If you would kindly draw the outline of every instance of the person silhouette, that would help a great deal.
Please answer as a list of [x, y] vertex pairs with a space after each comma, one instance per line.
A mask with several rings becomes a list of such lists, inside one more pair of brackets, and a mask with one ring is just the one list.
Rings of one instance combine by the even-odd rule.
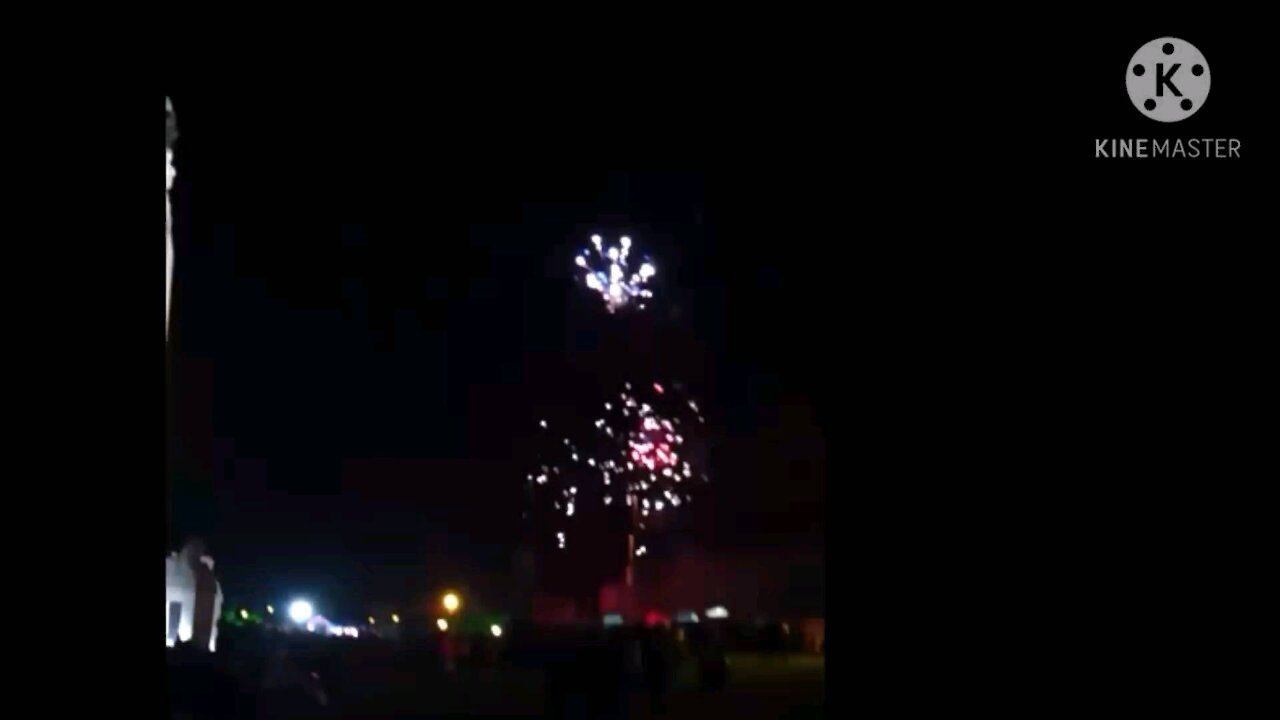
[[654, 713], [665, 712], [665, 697], [669, 672], [668, 645], [667, 634], [664, 627], [656, 626], [646, 631], [642, 646], [642, 660], [646, 685], [649, 691], [651, 708]]

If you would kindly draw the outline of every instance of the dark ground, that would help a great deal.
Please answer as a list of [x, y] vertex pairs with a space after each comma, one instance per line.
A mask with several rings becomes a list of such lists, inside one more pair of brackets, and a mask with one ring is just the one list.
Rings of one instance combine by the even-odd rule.
[[[825, 684], [824, 663], [821, 657], [790, 655], [771, 657], [744, 654], [731, 656], [731, 673], [728, 687], [722, 692], [705, 692], [698, 689], [692, 665], [683, 666], [668, 698], [666, 712], [656, 716], [650, 709], [648, 695], [638, 686], [629, 693], [630, 718], [700, 718], [822, 718]], [[386, 674], [382, 678], [391, 684], [379, 688], [369, 687], [367, 695], [346, 710], [374, 720], [385, 717], [450, 717], [545, 718], [546, 698], [542, 671], [507, 669], [495, 671], [461, 671], [452, 679], [437, 677], [426, 681]]]
[[[620, 687], [622, 653], [614, 654], [603, 645], [582, 642], [547, 653], [544, 648], [489, 657], [488, 661], [463, 658], [456, 673], [447, 676], [431, 647], [339, 642], [294, 644], [289, 654], [298, 669], [319, 676], [329, 698], [328, 708], [290, 704], [279, 716], [362, 719], [460, 717], [509, 718], [557, 717], [555, 707], [575, 708], [561, 717], [770, 718], [822, 718], [826, 670], [823, 656], [793, 652], [730, 652], [727, 687], [719, 691], [700, 689], [697, 661], [687, 654], [669, 661], [670, 680], [663, 713], [654, 714], [643, 676], [634, 670], [625, 683], [625, 713], [609, 715], [597, 709], [586, 711], [583, 698], [597, 688]], [[201, 707], [209, 711], [204, 717], [267, 717], [268, 711], [246, 691], [261, 674], [256, 651], [243, 646], [195, 661], [211, 669], [193, 672], [170, 662], [170, 688], [174, 698], [175, 717], [201, 717], [194, 713], [182, 715], [180, 709]], [[553, 702], [552, 687], [564, 687], [565, 704]]]

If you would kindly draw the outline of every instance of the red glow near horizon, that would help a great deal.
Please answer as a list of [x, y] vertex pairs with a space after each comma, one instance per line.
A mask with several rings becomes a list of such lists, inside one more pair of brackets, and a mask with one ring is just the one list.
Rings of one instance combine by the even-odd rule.
[[648, 610], [644, 616], [644, 621], [647, 626], [652, 627], [658, 625], [666, 625], [670, 623], [670, 618], [667, 616], [655, 610]]

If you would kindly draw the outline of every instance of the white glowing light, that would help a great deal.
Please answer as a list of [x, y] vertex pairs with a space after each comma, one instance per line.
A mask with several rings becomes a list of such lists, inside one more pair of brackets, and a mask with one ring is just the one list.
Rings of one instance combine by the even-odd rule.
[[705, 616], [710, 619], [722, 619], [730, 617], [727, 609], [722, 606], [715, 606], [706, 609]]
[[297, 623], [304, 623], [311, 619], [314, 614], [314, 609], [311, 603], [305, 600], [296, 600], [289, 606], [289, 615], [292, 620]]
[[654, 502], [654, 507], [656, 511], [662, 511], [664, 508], [664, 504], [661, 500]]
[[572, 486], [569, 491], [571, 495], [576, 495], [577, 491], [577, 490], [576, 486]]
[[268, 614], [274, 614], [274, 610], [273, 606], [267, 604], [267, 608]]
[[491, 634], [496, 638], [502, 637], [503, 632], [502, 627], [496, 624], [492, 624], [490, 628]]
[[596, 466], [596, 462], [595, 462], [594, 458], [589, 458], [587, 462], [589, 466], [594, 467]]
[[444, 618], [439, 618], [436, 623], [438, 628], [442, 633], [448, 630], [449, 625], [448, 621]]
[[167, 269], [166, 280], [166, 341], [169, 322], [169, 316], [173, 270], [173, 245], [171, 229], [171, 206], [169, 192], [172, 187], [175, 177], [175, 171], [173, 165], [173, 154], [171, 150], [166, 150], [166, 265]]
[[610, 505], [612, 501], [612, 497], [606, 495], [604, 498], [604, 503], [606, 506]]
[[536, 482], [539, 484], [545, 484], [547, 481], [547, 476], [544, 474], [539, 474], [536, 478]]
[[674, 496], [671, 499], [672, 506], [675, 507], [679, 507], [680, 503], [679, 498]]
[[316, 625], [313, 623], [308, 623], [306, 626], [308, 632], [315, 632]]
[[547, 422], [544, 418], [544, 420], [540, 420], [540, 425], [543, 429], [547, 428]]
[[636, 298], [651, 298], [653, 293], [644, 286], [655, 273], [653, 264], [645, 260], [639, 272], [632, 273], [628, 264], [632, 242], [629, 237], [622, 238], [620, 247], [605, 247], [599, 234], [591, 237], [592, 246], [574, 257], [574, 262], [589, 289], [601, 296], [609, 312], [615, 312]]
[[557, 532], [556, 534], [558, 542], [559, 549], [564, 549], [566, 544], [564, 532]]
[[396, 615], [394, 612], [391, 616], [393, 623], [398, 624], [400, 623], [400, 618], [397, 613]]
[[646, 546], [642, 545], [637, 548], [636, 553], [637, 556], [642, 556], [647, 554], [647, 550]]
[[668, 467], [664, 467], [662, 473], [664, 477], [670, 477], [672, 476], [672, 472], [670, 468]]
[[567, 516], [573, 516], [575, 507], [573, 502], [569, 502], [567, 506], [566, 513]]
[[576, 452], [571, 455], [572, 461], [576, 462], [580, 459], [579, 458], [578, 454]]

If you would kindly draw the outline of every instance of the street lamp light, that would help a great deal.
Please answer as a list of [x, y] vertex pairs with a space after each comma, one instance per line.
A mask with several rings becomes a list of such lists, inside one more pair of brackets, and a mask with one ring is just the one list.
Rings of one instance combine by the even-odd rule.
[[393, 613], [391, 616], [393, 623], [399, 624], [400, 622], [400, 618], [398, 614]]
[[451, 614], [454, 614], [460, 606], [460, 600], [457, 594], [450, 592], [443, 595], [442, 602], [444, 609]]
[[295, 622], [301, 624], [306, 622], [312, 618], [314, 614], [314, 610], [312, 604], [305, 600], [296, 600], [289, 606], [289, 616]]
[[437, 621], [437, 626], [440, 631], [443, 632], [447, 631], [449, 626], [448, 621], [444, 618], [439, 618]]

